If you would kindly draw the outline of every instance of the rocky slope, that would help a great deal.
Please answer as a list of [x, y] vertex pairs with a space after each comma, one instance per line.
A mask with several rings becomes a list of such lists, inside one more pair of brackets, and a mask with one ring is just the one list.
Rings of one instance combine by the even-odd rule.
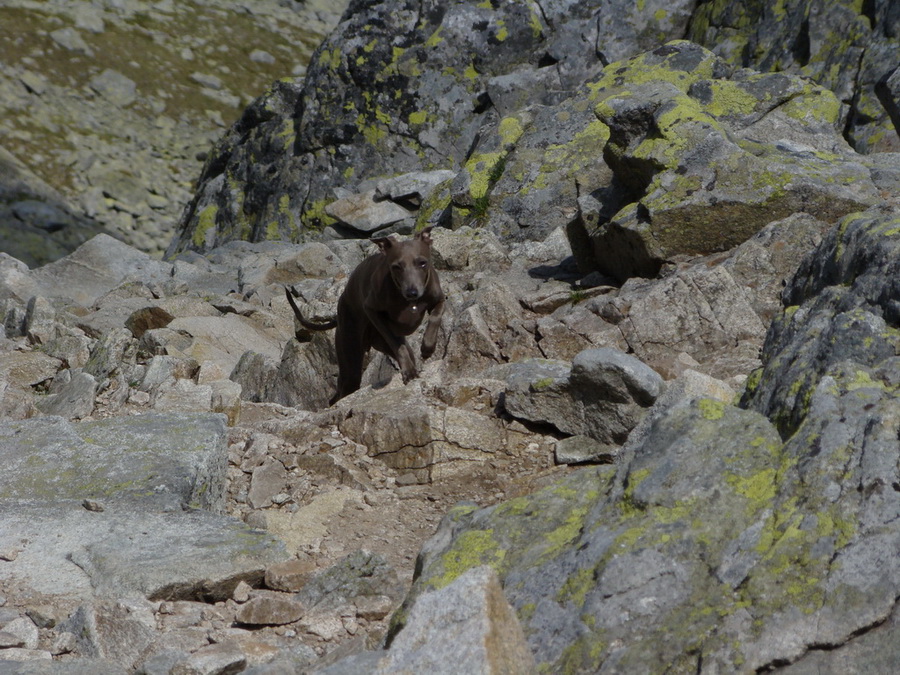
[[[733, 16], [718, 3], [648, 3], [357, 3], [317, 52], [305, 81], [280, 81], [245, 110], [212, 152], [167, 262], [101, 233], [56, 262], [37, 267], [0, 253], [0, 454], [7, 469], [0, 479], [0, 670], [16, 673], [703, 672], [887, 672], [898, 659], [900, 452], [898, 421], [900, 154], [877, 151], [883, 116], [862, 114], [870, 87], [889, 112], [891, 67], [878, 58], [897, 47], [891, 3], [865, 3], [844, 45], [866, 43], [845, 91], [833, 92], [794, 73], [826, 75], [844, 47], [823, 40], [820, 5], [783, 2], [784, 15], [750, 4]], [[372, 356], [360, 391], [328, 408], [336, 376], [332, 336], [298, 331], [282, 290], [290, 285], [311, 316], [330, 317], [350, 271], [375, 248], [363, 236], [408, 230], [435, 224], [433, 257], [449, 299], [437, 352], [405, 386], [388, 358]], [[732, 61], [767, 52], [765, 36], [787, 16], [778, 33], [798, 36], [785, 73], [756, 72]], [[715, 51], [673, 36], [718, 39]], [[46, 185], [40, 192], [62, 212], [66, 203]], [[25, 170], [10, 159], [10, 174], [29, 184]]]
[[[7, 470], [0, 486], [0, 634], [9, 672], [392, 672], [498, 663], [516, 672], [640, 668], [753, 670], [786, 665], [833, 668], [857, 657], [891, 663], [898, 505], [896, 248], [900, 209], [885, 204], [844, 219], [837, 228], [802, 213], [774, 223], [725, 255], [695, 259], [657, 279], [620, 287], [584, 284], [560, 230], [541, 243], [506, 246], [485, 232], [437, 230], [434, 255], [451, 302], [439, 348], [419, 379], [405, 386], [385, 358], [372, 359], [363, 390], [328, 409], [335, 373], [329, 338], [297, 342], [281, 285], [292, 284], [314, 311], [327, 314], [345, 277], [367, 249], [358, 242], [231, 244], [189, 261], [159, 262], [102, 234], [59, 262], [33, 270], [6, 256], [1, 263], [4, 322], [0, 447]], [[743, 408], [734, 407], [747, 373], [762, 362], [746, 384]], [[388, 635], [391, 649], [371, 652]]]
[[[860, 153], [900, 150], [892, 119], [898, 118], [899, 15], [892, 3], [812, 2], [752, 3], [730, 10], [730, 3], [660, 2], [557, 2], [547, 3], [397, 2], [358, 2], [313, 56], [306, 79], [278, 83], [252, 105], [213, 150], [170, 251], [205, 250], [233, 239], [298, 241], [407, 226], [415, 219], [484, 226], [500, 236], [538, 240], [583, 209], [599, 225], [663, 208], [671, 186], [680, 202], [689, 193], [702, 211], [715, 199], [721, 212], [728, 210], [734, 192], [762, 191], [758, 204], [782, 213], [798, 208], [807, 187], [785, 195], [772, 192], [788, 176], [818, 175], [830, 159], [849, 143]], [[384, 204], [375, 182], [394, 175], [423, 170], [455, 173], [425, 205], [401, 199], [394, 209]], [[642, 72], [660, 65], [654, 57], [630, 64], [631, 74], [617, 73], [610, 65], [685, 36], [721, 57], [669, 56], [669, 74]], [[673, 157], [653, 145], [714, 164], [706, 174], [697, 170], [673, 186]], [[819, 128], [838, 128], [846, 142], [826, 147], [815, 141]], [[755, 164], [778, 157], [782, 166], [768, 172]], [[656, 126], [652, 143], [639, 145], [648, 124]], [[769, 144], [782, 138], [794, 144], [780, 149]], [[627, 204], [640, 204], [636, 214], [622, 213]], [[744, 220], [747, 208], [725, 216]], [[597, 202], [587, 207], [578, 200], [591, 197]], [[737, 242], [710, 242], [725, 247]]]
[[[62, 0], [39, 2], [26, 0], [0, 3], [0, 145], [17, 158], [16, 173], [30, 178], [13, 191], [7, 179], [14, 160], [2, 158], [0, 248], [35, 266], [61, 257], [101, 229], [128, 243], [157, 255], [165, 249], [207, 152], [223, 130], [237, 118], [243, 108], [276, 78], [302, 75], [313, 49], [336, 23], [347, 2], [282, 2], [266, 0], [247, 3], [200, 0], [185, 2], [89, 2]], [[56, 191], [51, 199], [46, 196], [46, 184]]]

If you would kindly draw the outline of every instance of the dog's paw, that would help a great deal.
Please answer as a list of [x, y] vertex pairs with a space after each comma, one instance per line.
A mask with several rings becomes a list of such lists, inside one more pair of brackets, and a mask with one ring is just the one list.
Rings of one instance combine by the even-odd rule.
[[404, 384], [407, 384], [418, 377], [418, 372], [414, 369], [405, 369], [401, 370], [401, 374]]
[[427, 345], [423, 343], [421, 347], [421, 351], [420, 352], [422, 359], [427, 359], [432, 356], [435, 350], [435, 345]]

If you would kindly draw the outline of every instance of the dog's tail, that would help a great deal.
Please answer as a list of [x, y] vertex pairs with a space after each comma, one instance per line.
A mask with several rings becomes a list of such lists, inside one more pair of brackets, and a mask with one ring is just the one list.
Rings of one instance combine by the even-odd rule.
[[304, 328], [314, 331], [324, 331], [337, 327], [337, 320], [334, 319], [321, 323], [310, 321], [303, 316], [298, 307], [289, 289], [285, 286], [285, 293], [288, 301], [297, 319]]

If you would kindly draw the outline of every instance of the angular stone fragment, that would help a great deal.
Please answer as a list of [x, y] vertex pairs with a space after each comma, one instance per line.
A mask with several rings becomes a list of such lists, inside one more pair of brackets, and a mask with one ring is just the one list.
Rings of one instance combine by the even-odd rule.
[[404, 627], [394, 639], [385, 657], [374, 672], [382, 674], [402, 672], [424, 672], [447, 675], [464, 672], [497, 675], [504, 673], [530, 673], [535, 671], [535, 662], [516, 614], [506, 599], [494, 570], [487, 566], [475, 568], [461, 575], [445, 588], [421, 595], [411, 609]]
[[282, 625], [295, 622], [303, 616], [306, 610], [303, 604], [290, 594], [273, 591], [257, 590], [252, 593], [250, 599], [240, 607], [236, 615], [236, 621], [243, 624], [254, 625]]
[[312, 560], [291, 559], [268, 567], [265, 572], [265, 583], [268, 588], [279, 591], [288, 592], [295, 592], [301, 590], [306, 583], [312, 578], [316, 571], [316, 563]]
[[410, 211], [391, 201], [375, 201], [376, 190], [371, 190], [364, 193], [356, 194], [336, 200], [325, 207], [328, 214], [342, 223], [362, 232], [373, 232], [400, 221], [410, 216]]
[[537, 360], [516, 364], [509, 377], [503, 405], [510, 414], [534, 422], [549, 423], [561, 431], [574, 435], [586, 435], [602, 443], [622, 444], [630, 431], [634, 427], [663, 390], [663, 379], [654, 371], [636, 358], [610, 348], [592, 348], [580, 352], [572, 362], [571, 367], [564, 363]]

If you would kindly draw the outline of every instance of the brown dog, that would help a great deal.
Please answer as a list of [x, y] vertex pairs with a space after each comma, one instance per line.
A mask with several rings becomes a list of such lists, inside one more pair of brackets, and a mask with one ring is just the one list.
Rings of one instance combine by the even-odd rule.
[[431, 226], [407, 240], [400, 241], [391, 236], [373, 239], [380, 251], [363, 260], [350, 276], [338, 303], [337, 319], [322, 323], [312, 322], [303, 317], [289, 290], [285, 288], [286, 295], [296, 317], [305, 328], [318, 331], [336, 328], [335, 343], [339, 369], [337, 392], [331, 400], [331, 404], [359, 389], [362, 377], [364, 357], [371, 347], [391, 357], [398, 363], [405, 384], [417, 376], [415, 358], [405, 339], [419, 327], [428, 311], [429, 317], [421, 348], [422, 359], [428, 358], [434, 351], [443, 313], [445, 297], [437, 274], [431, 264]]

